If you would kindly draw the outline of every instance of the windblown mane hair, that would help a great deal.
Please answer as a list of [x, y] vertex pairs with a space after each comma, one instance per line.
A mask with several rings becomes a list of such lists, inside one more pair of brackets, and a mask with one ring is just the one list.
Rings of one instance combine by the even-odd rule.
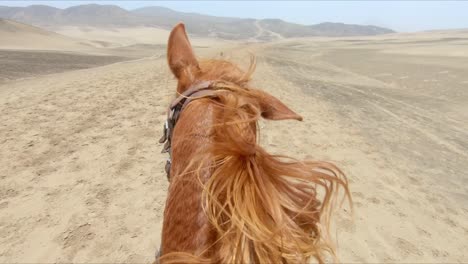
[[[308, 263], [312, 258], [321, 263], [325, 261], [327, 256], [336, 257], [335, 250], [329, 232], [330, 220], [332, 211], [338, 204], [338, 189], [344, 190], [344, 195], [350, 198], [347, 180], [342, 171], [331, 163], [319, 161], [299, 161], [285, 156], [269, 154], [257, 141], [259, 131], [258, 120], [266, 115], [261, 109], [268, 106], [264, 99], [265, 92], [247, 86], [255, 67], [255, 60], [252, 60], [249, 70], [245, 73], [229, 62], [216, 60], [200, 61], [200, 70], [206, 80], [217, 80], [214, 88], [217, 92], [217, 97], [210, 100], [216, 112], [210, 134], [213, 140], [208, 152], [198, 152], [183, 173], [197, 174], [202, 190], [203, 208], [216, 234], [217, 240], [205, 252], [212, 252], [216, 259], [206, 259], [203, 254], [195, 256], [190, 253], [176, 252], [165, 254], [160, 260], [166, 263]], [[207, 172], [210, 176], [205, 183], [201, 179]], [[195, 135], [187, 135], [187, 139]]]

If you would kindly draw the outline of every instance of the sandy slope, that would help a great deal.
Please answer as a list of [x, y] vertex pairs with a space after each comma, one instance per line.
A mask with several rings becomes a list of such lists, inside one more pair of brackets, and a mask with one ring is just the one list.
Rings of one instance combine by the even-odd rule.
[[[0, 83], [17, 79], [28, 78], [39, 75], [100, 66], [116, 62], [154, 56], [160, 56], [164, 53], [169, 31], [155, 28], [102, 28], [68, 27], [55, 28], [55, 32], [9, 20], [0, 19]], [[192, 40], [196, 47], [203, 49], [216, 46], [229, 44], [231, 42], [200, 38], [196, 38]]]
[[[170, 32], [168, 30], [152, 27], [136, 27], [124, 28], [126, 27], [110, 28], [82, 27], [78, 26], [64, 26], [62, 27], [55, 27], [50, 29], [54, 31], [66, 36], [92, 41], [98, 45], [100, 41], [103, 46], [122, 46], [136, 44], [166, 44]], [[211, 46], [216, 43], [224, 42], [228, 42], [230, 41], [215, 40], [208, 38], [197, 38], [194, 45], [207, 46]]]
[[158, 223], [161, 217], [167, 183], [161, 169], [164, 161], [157, 143], [164, 110], [167, 104], [168, 73], [162, 61], [141, 60], [137, 62], [116, 64], [105, 67], [54, 75], [8, 85], [1, 88], [1, 142], [2, 148], [0, 177], [2, 182], [0, 191], [1, 207], [0, 227], [1, 237], [0, 262], [107, 262], [140, 261], [154, 253], [158, 236]]
[[30, 50], [56, 50], [67, 51], [71, 50], [92, 51], [94, 47], [90, 43], [62, 35], [36, 27], [10, 20], [0, 19], [0, 49], [12, 49], [21, 50], [25, 49]]
[[[468, 75], [466, 61], [458, 58], [384, 54], [381, 44], [370, 42], [361, 47], [342, 41], [306, 41], [302, 40], [238, 48], [223, 49], [226, 56], [246, 61], [248, 50], [254, 51], [259, 57], [255, 85], [277, 96], [305, 117], [305, 122], [261, 122], [262, 143], [271, 151], [300, 158], [307, 157], [334, 161], [346, 172], [351, 182], [355, 208], [354, 223], [342, 209], [337, 222], [340, 256], [344, 262], [467, 262], [468, 212], [467, 166], [468, 141], [466, 120]], [[157, 143], [164, 118], [164, 114], [175, 84], [167, 69], [165, 57], [118, 63], [97, 68], [44, 76], [0, 85], [0, 262], [142, 262], [151, 260], [159, 241], [159, 231], [167, 184], [163, 168], [166, 156], [160, 153], [161, 145]], [[221, 47], [214, 49], [197, 49], [200, 55], [219, 54]], [[408, 44], [393, 44], [392, 48], [406, 48]]]
[[[105, 28], [87, 27], [69, 26], [44, 28], [40, 28], [10, 20], [0, 19], [0, 49], [19, 50], [40, 50], [71, 51], [83, 53], [102, 54], [107, 54], [106, 50], [114, 48], [136, 45], [166, 45], [169, 34], [168, 30], [151, 27], [139, 27], [127, 28], [123, 27]], [[223, 45], [231, 43], [231, 41], [219, 40], [198, 37], [193, 39], [194, 45], [200, 47], [209, 47], [223, 43]]]

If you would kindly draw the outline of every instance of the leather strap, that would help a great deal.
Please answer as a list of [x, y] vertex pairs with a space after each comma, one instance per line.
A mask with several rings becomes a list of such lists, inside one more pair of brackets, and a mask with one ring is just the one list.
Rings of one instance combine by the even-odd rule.
[[203, 90], [210, 89], [212, 84], [213, 84], [213, 81], [202, 81], [191, 86], [185, 91], [177, 98], [171, 103], [170, 108], [171, 109], [175, 108], [182, 100], [187, 99], [192, 96], [196, 93]]
[[167, 174], [168, 179], [170, 179], [171, 156], [171, 150], [172, 134], [175, 126], [181, 113], [186, 106], [192, 101], [201, 98], [210, 97], [215, 95], [213, 88], [214, 81], [202, 81], [191, 86], [178, 97], [171, 103], [168, 109], [167, 119], [164, 126], [163, 134], [159, 141], [161, 143], [165, 143], [163, 147], [162, 153], [169, 153], [169, 158], [166, 163], [165, 169]]

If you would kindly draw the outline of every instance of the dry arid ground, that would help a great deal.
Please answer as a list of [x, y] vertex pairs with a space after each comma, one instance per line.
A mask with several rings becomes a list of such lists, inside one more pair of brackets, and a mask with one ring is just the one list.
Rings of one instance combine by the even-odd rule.
[[[196, 49], [197, 54], [213, 57], [226, 57], [247, 63], [250, 51], [257, 55], [258, 64], [253, 85], [279, 97], [306, 119], [302, 122], [261, 122], [261, 141], [271, 152], [301, 158], [309, 158], [333, 161], [347, 173], [354, 201], [354, 218], [350, 217], [349, 208], [340, 209], [336, 221], [339, 255], [342, 262], [415, 263], [468, 262], [468, 36], [467, 32], [432, 32], [412, 35], [393, 35], [363, 38], [285, 40], [273, 43], [245, 45], [201, 41]], [[51, 60], [43, 66], [61, 70], [30, 71], [25, 77], [1, 71], [0, 100], [0, 263], [42, 263], [61, 262], [94, 263], [150, 262], [158, 245], [166, 192], [168, 184], [164, 172], [165, 154], [159, 154], [162, 146], [158, 143], [167, 107], [174, 93], [175, 83], [167, 68], [163, 47], [154, 47], [154, 53], [147, 53], [148, 45], [136, 45], [126, 48], [114, 43], [111, 48], [97, 47], [93, 52], [76, 50], [73, 56], [102, 56], [128, 57], [128, 48], [136, 54], [131, 60], [98, 67], [93, 66], [113, 62], [106, 57], [105, 62], [93, 57], [85, 69], [73, 70], [73, 60]], [[1, 50], [0, 56], [19, 56], [25, 52]], [[23, 57], [21, 63], [26, 69], [37, 62]], [[113, 43], [114, 36], [106, 41], [101, 43]], [[6, 65], [2, 59], [0, 69]]]

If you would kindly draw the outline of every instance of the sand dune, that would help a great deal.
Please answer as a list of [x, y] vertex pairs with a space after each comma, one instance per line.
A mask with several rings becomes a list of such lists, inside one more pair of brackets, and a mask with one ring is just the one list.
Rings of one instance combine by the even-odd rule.
[[[123, 27], [103, 28], [95, 27], [73, 26], [64, 26], [62, 27], [52, 27], [50, 29], [61, 34], [71, 37], [93, 41], [103, 41], [107, 47], [118, 46], [124, 46], [138, 44], [166, 44], [169, 34], [169, 30], [152, 27]], [[228, 43], [231, 41], [216, 40], [209, 38], [196, 37], [192, 39], [193, 45], [206, 46], [212, 46], [218, 43]]]
[[67, 36], [94, 41], [103, 41], [107, 46], [115, 45], [122, 46], [136, 44], [166, 44], [169, 34], [169, 30], [146, 27], [132, 28], [102, 28], [79, 26], [66, 26], [62, 27], [56, 27], [50, 28], [54, 31]]
[[67, 51], [71, 50], [90, 51], [94, 48], [90, 43], [80, 42], [79, 40], [68, 37], [49, 31], [40, 28], [10, 20], [0, 19], [0, 49], [13, 49], [20, 50], [25, 49], [32, 50], [30, 49], [41, 50], [56, 50]]
[[[116, 62], [153, 56], [158, 57], [163, 55], [169, 33], [167, 30], [147, 27], [135, 28], [113, 28], [73, 27], [57, 27], [47, 30], [9, 20], [0, 19], [0, 59], [4, 60], [0, 67], [0, 83], [16, 79], [27, 78], [39, 75], [100, 66]], [[205, 38], [193, 38], [194, 47], [205, 49], [216, 46], [233, 45], [231, 41], [221, 41]]]
[[[333, 161], [343, 169], [350, 179], [356, 215], [352, 220], [346, 207], [340, 211], [336, 223], [340, 259], [346, 263], [424, 263], [468, 262], [468, 236], [467, 139], [468, 65], [464, 57], [388, 54], [389, 50], [416, 48], [395, 36], [393, 42], [377, 38], [318, 39], [283, 41], [269, 44], [217, 46], [195, 48], [199, 55], [229, 57], [246, 64], [250, 50], [258, 55], [258, 66], [253, 85], [266, 90], [279, 97], [305, 118], [304, 122], [261, 122], [262, 144], [273, 153]], [[161, 145], [157, 143], [175, 82], [168, 71], [165, 56], [147, 58], [94, 68], [47, 75], [0, 85], [0, 262], [119, 262], [140, 263], [151, 261], [159, 242], [160, 226], [167, 187], [164, 165], [166, 156], [160, 153]], [[433, 41], [425, 46], [440, 50], [451, 41]], [[466, 52], [466, 45], [458, 45], [458, 53]]]

